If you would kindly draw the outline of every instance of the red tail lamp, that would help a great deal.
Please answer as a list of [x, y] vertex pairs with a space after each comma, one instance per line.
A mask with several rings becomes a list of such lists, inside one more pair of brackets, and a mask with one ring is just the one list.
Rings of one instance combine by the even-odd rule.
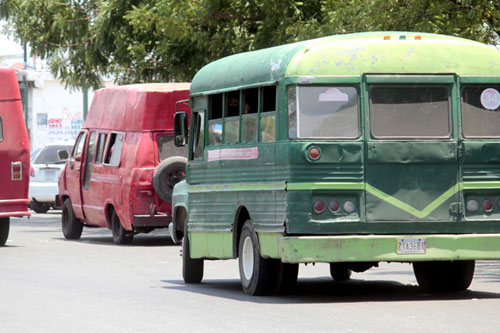
[[12, 180], [22, 180], [22, 162], [18, 161], [16, 162], [12, 162], [11, 165], [11, 170]]
[[316, 200], [313, 205], [313, 208], [316, 213], [320, 213], [324, 211], [325, 207], [325, 205], [323, 201], [321, 200]]
[[321, 154], [321, 152], [319, 148], [315, 147], [311, 147], [309, 150], [309, 156], [312, 160], [316, 160], [320, 158]]
[[493, 202], [489, 199], [485, 199], [484, 201], [483, 199], [482, 205], [483, 209], [487, 212], [491, 212], [493, 208]]
[[329, 206], [328, 206], [330, 210], [330, 211], [334, 212], [338, 211], [340, 207], [340, 203], [336, 200], [333, 200], [329, 202]]

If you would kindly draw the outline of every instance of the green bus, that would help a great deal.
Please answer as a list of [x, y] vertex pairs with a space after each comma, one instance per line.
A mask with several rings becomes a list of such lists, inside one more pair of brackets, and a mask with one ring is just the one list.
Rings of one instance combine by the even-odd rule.
[[252, 296], [287, 291], [297, 283], [298, 263], [329, 263], [332, 278], [337, 281], [348, 280], [352, 271], [362, 272], [382, 262], [411, 262], [419, 286], [430, 291], [454, 291], [467, 289], [473, 279], [475, 260], [500, 259], [500, 51], [494, 47], [461, 38], [423, 33], [395, 32], [375, 32], [325, 37], [226, 57], [206, 65], [193, 78], [190, 95], [192, 114], [189, 127], [186, 114], [175, 115], [176, 145], [188, 145], [189, 152], [186, 181], [176, 184], [173, 197], [173, 221], [170, 228], [174, 243], [183, 240], [183, 276], [186, 284], [202, 281], [204, 260], [238, 258], [241, 283], [244, 292]]

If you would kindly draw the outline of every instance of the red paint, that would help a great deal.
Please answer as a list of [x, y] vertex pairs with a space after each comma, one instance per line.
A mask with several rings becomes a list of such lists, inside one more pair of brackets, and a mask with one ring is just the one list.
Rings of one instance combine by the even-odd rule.
[[29, 215], [27, 208], [29, 202], [28, 197], [29, 175], [30, 166], [29, 155], [30, 147], [23, 113], [20, 93], [17, 79], [15, 71], [9, 68], [0, 68], [0, 116], [4, 133], [0, 133], [0, 218], [12, 216], [24, 216]]
[[[59, 177], [59, 193], [61, 200], [70, 199], [76, 216], [87, 225], [110, 227], [111, 223], [110, 211], [115, 210], [125, 229], [134, 230], [134, 216], [147, 215], [152, 218], [141, 221], [141, 226], [146, 228], [165, 227], [169, 225], [162, 216], [171, 215], [171, 205], [162, 201], [156, 194], [152, 185], [152, 178], [155, 167], [159, 164], [157, 141], [158, 136], [163, 135], [173, 136], [173, 120], [176, 102], [189, 98], [189, 83], [172, 83], [168, 84], [143, 84], [105, 88], [96, 92], [86, 120], [79, 135], [86, 135], [83, 153], [79, 161], [76, 152], [76, 143], [69, 159]], [[124, 138], [118, 167], [97, 163], [95, 153], [93, 157], [88, 188], [84, 187], [85, 171], [89, 166], [89, 140], [93, 131], [98, 139], [100, 134], [107, 134], [103, 162], [113, 133], [124, 133]], [[189, 112], [189, 107], [179, 104], [178, 111]], [[99, 146], [97, 141], [95, 147]]]

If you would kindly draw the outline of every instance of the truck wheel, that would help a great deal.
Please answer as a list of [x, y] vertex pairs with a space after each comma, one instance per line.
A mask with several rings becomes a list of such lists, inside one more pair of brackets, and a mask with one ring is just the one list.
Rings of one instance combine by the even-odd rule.
[[65, 238], [74, 240], [75, 239], [79, 239], [81, 236], [83, 228], [83, 224], [75, 217], [74, 213], [70, 199], [65, 199], [63, 206], [61, 219], [62, 225], [62, 230]]
[[118, 216], [115, 211], [113, 213], [111, 222], [113, 241], [114, 243], [123, 245], [124, 244], [131, 244], [133, 240], [133, 236], [134, 236], [133, 232], [124, 229]]
[[282, 264], [280, 260], [272, 259], [265, 259], [260, 256], [260, 249], [257, 235], [250, 220], [247, 220], [243, 226], [241, 233], [239, 244], [239, 270], [242, 287], [244, 292], [249, 295], [266, 295], [275, 294], [278, 290], [281, 281], [282, 273], [281, 275]]
[[421, 262], [414, 262], [413, 265], [415, 276], [420, 287], [426, 291], [434, 292], [455, 291], [462, 291], [467, 289], [470, 285], [473, 278], [475, 266], [475, 261], [471, 260], [467, 261], [443, 261]]
[[0, 218], [0, 246], [4, 246], [8, 238], [10, 226], [10, 221], [9, 217], [4, 217], [6, 218]]
[[330, 263], [330, 272], [331, 276], [334, 280], [338, 282], [345, 281], [349, 280], [351, 275], [351, 270], [343, 263]]
[[179, 156], [174, 156], [166, 159], [161, 162], [155, 169], [153, 176], [153, 186], [158, 196], [165, 202], [171, 202], [173, 189], [175, 185], [180, 181], [184, 179], [186, 175], [186, 170], [187, 158]]
[[42, 203], [34, 201], [31, 201], [29, 205], [29, 207], [37, 213], [45, 213], [50, 209], [50, 205], [46, 203]]
[[186, 228], [182, 240], [182, 264], [183, 262], [182, 272], [184, 281], [189, 284], [200, 283], [203, 277], [204, 269], [204, 263], [203, 259], [192, 259], [190, 256], [190, 246], [188, 234]]

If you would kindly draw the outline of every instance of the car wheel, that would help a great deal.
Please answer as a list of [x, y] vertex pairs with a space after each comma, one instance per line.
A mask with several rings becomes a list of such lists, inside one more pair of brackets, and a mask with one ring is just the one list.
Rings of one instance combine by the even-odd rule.
[[9, 217], [5, 217], [7, 218], [0, 218], [0, 246], [4, 246], [8, 238], [10, 226], [10, 221]]
[[31, 201], [29, 205], [29, 207], [37, 213], [45, 213], [50, 209], [50, 205], [46, 203], [42, 203], [34, 201]]
[[131, 244], [133, 240], [133, 236], [134, 236], [133, 232], [124, 229], [118, 216], [115, 211], [113, 212], [111, 224], [112, 224], [112, 228], [113, 242], [116, 244]]
[[190, 256], [190, 246], [188, 234], [186, 228], [182, 240], [182, 265], [183, 263], [182, 272], [184, 281], [189, 284], [194, 283], [200, 283], [203, 277], [204, 269], [204, 263], [203, 259], [192, 259]]
[[352, 272], [351, 271], [344, 263], [330, 263], [330, 272], [331, 276], [334, 280], [338, 282], [345, 281], [349, 280]]
[[186, 168], [187, 160], [185, 157], [177, 156], [173, 156], [162, 161], [155, 169], [153, 176], [153, 186], [158, 196], [165, 202], [171, 202], [172, 198], [172, 194], [174, 186], [180, 181], [184, 179], [186, 175]]
[[418, 283], [421, 288], [426, 291], [433, 292], [458, 291], [466, 290], [470, 285], [473, 278], [475, 267], [475, 261], [471, 260], [467, 261], [443, 261], [421, 262], [413, 262], [413, 269]]
[[62, 229], [65, 239], [79, 239], [81, 236], [83, 228], [83, 225], [80, 220], [75, 217], [74, 213], [70, 199], [65, 199], [63, 206], [61, 219], [62, 225]]
[[281, 281], [282, 273], [281, 275], [282, 264], [280, 260], [272, 259], [265, 259], [260, 256], [260, 248], [257, 235], [251, 222], [247, 220], [244, 225], [241, 232], [239, 244], [239, 268], [241, 283], [244, 292], [249, 295], [266, 295], [275, 294], [278, 290]]

